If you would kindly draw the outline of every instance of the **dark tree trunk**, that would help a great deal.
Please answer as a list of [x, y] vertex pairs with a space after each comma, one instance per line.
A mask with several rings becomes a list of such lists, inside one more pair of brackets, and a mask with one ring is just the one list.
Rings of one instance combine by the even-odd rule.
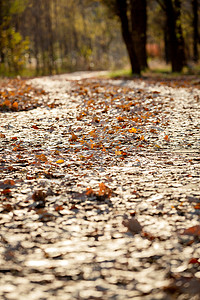
[[174, 2], [174, 6], [172, 0], [164, 0], [166, 12], [167, 26], [167, 28], [169, 36], [169, 43], [170, 57], [172, 65], [172, 71], [175, 72], [181, 72], [186, 62], [185, 58], [184, 47], [184, 42], [180, 20], [181, 8], [181, 1], [179, 0], [175, 0]]
[[137, 58], [138, 58], [141, 69], [144, 69], [148, 67], [147, 62], [146, 43], [147, 37], [146, 33], [147, 29], [147, 5], [146, 0], [139, 0], [141, 1], [136, 0], [132, 0], [130, 1], [131, 7], [131, 16], [132, 36], [136, 51]]
[[47, 43], [47, 47], [48, 57], [47, 61], [48, 71], [49, 74], [52, 74], [54, 67], [54, 39], [52, 27], [51, 12], [51, 1], [47, 0], [44, 2], [45, 8], [45, 21], [46, 25]]
[[125, 0], [116, 0], [118, 14], [121, 22], [122, 34], [128, 53], [131, 65], [133, 75], [134, 74], [140, 74], [141, 71], [140, 66], [138, 59], [136, 55], [135, 47], [132, 35], [129, 27], [129, 23], [127, 13], [127, 1]]
[[198, 23], [198, 0], [192, 0], [193, 17], [193, 25], [192, 23], [193, 27], [193, 59], [196, 63], [198, 60], [198, 44], [199, 40]]
[[170, 56], [169, 41], [168, 27], [166, 23], [165, 25], [164, 32], [164, 50], [165, 60], [167, 64], [169, 64], [171, 60]]
[[40, 38], [41, 31], [40, 24], [40, 17], [41, 6], [41, 2], [37, 0], [37, 3], [36, 0], [33, 3], [34, 7], [33, 12], [34, 12], [33, 17], [33, 26], [32, 30], [33, 34], [33, 50], [34, 56], [36, 60], [36, 74], [38, 75], [40, 71], [40, 58], [39, 60]]
[[4, 1], [0, 0], [0, 62], [3, 63], [4, 63], [4, 56], [2, 44], [1, 38], [2, 36], [2, 31], [3, 27], [2, 29], [3, 23], [3, 2]]

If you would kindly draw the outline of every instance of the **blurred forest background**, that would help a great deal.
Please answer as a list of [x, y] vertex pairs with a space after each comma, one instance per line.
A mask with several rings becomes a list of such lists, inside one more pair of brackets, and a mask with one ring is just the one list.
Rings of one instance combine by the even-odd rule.
[[200, 51], [199, 20], [200, 5], [199, 0], [91, 0], [0, 0], [0, 75], [11, 76], [18, 74], [26, 76], [54, 74], [79, 70], [100, 70], [130, 68], [133, 73], [140, 74], [143, 70], [147, 69], [157, 62], [166, 62], [172, 72], [180, 72], [186, 69], [189, 72], [200, 72], [198, 65]]

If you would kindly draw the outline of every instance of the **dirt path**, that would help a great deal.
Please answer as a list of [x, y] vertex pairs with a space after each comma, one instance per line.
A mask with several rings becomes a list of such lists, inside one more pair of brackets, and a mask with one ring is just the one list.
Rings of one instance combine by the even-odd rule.
[[0, 113], [0, 171], [1, 211], [0, 215], [1, 231], [0, 266], [0, 297], [7, 300], [38, 299], [58, 300], [87, 299], [153, 299], [200, 299], [200, 224], [199, 220], [200, 208], [200, 110], [200, 92], [197, 87], [184, 84], [180, 87], [169, 86], [165, 83], [139, 79], [133, 80], [110, 80], [93, 78], [98, 74], [88, 73], [75, 74], [33, 79], [29, 83], [45, 90], [48, 94], [40, 96], [45, 104], [29, 111], [7, 112]]

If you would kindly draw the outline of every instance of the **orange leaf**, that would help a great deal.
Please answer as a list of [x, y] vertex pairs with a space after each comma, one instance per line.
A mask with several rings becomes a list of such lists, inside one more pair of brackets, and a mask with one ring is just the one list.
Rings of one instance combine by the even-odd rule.
[[119, 116], [120, 117], [117, 117], [118, 122], [124, 122], [125, 121], [123, 117]]
[[9, 100], [5, 100], [3, 104], [4, 105], [8, 107], [12, 106], [11, 105], [11, 102]]
[[196, 209], [200, 209], [200, 203], [198, 203], [193, 207]]
[[4, 184], [11, 185], [11, 186], [15, 185], [15, 181], [11, 179], [6, 179], [8, 180], [4, 180]]
[[9, 189], [4, 189], [1, 193], [4, 195], [9, 195], [11, 192], [11, 190]]
[[116, 155], [122, 155], [122, 151], [117, 151], [116, 149], [115, 154]]
[[55, 207], [55, 211], [59, 211], [64, 210], [63, 206], [62, 205], [58, 205], [56, 206]]
[[39, 154], [41, 155], [35, 155], [37, 159], [41, 160], [42, 161], [47, 161], [48, 160], [46, 156], [43, 154]]
[[69, 141], [76, 141], [78, 139], [78, 135], [77, 137], [73, 132], [71, 135], [71, 139], [70, 137]]
[[143, 134], [140, 138], [141, 141], [145, 139]]
[[133, 127], [130, 129], [129, 128], [129, 132], [132, 133], [136, 133], [137, 131], [137, 129]]
[[99, 196], [110, 197], [112, 194], [112, 190], [103, 183], [99, 183], [99, 190], [98, 194]]
[[12, 104], [12, 108], [16, 110], [18, 110], [18, 103], [16, 101]]
[[151, 129], [150, 132], [153, 133], [157, 133], [157, 130], [155, 129]]
[[168, 135], [165, 135], [164, 140], [168, 142], [169, 142], [169, 138]]
[[86, 194], [87, 196], [91, 196], [95, 193], [94, 192], [92, 188], [87, 188], [86, 190]]

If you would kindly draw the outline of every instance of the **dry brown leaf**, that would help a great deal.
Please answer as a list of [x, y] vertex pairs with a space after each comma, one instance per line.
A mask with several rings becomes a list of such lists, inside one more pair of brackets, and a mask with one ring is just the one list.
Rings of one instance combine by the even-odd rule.
[[134, 218], [128, 219], [123, 220], [122, 224], [126, 227], [128, 228], [128, 230], [134, 234], [140, 233], [142, 231], [142, 227], [141, 225], [136, 218], [132, 217]]

